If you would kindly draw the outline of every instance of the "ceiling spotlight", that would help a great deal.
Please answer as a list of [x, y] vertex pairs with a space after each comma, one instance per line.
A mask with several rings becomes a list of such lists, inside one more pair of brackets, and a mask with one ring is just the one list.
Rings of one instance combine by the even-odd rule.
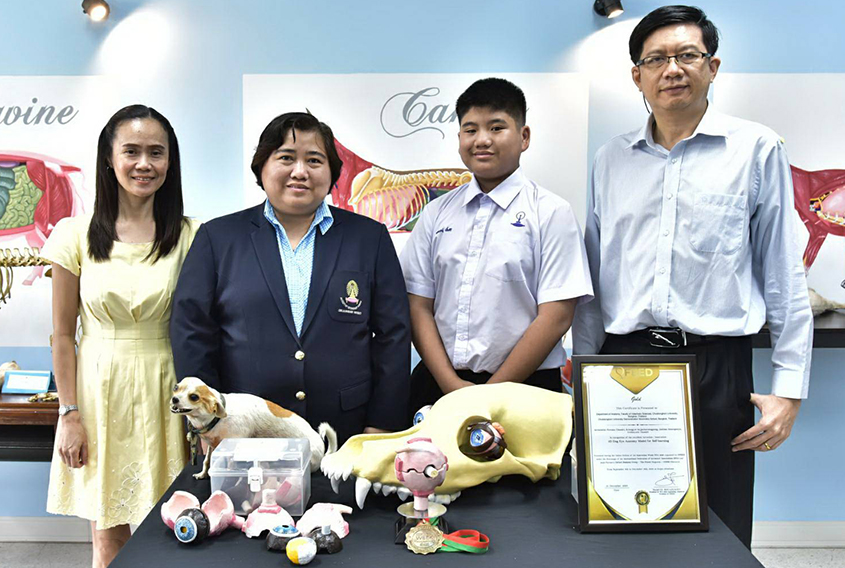
[[94, 21], [103, 21], [109, 16], [110, 10], [108, 3], [104, 0], [82, 0], [82, 6], [83, 12], [89, 16]]
[[599, 15], [609, 18], [614, 18], [622, 14], [624, 10], [620, 0], [595, 0], [593, 7], [594, 11]]

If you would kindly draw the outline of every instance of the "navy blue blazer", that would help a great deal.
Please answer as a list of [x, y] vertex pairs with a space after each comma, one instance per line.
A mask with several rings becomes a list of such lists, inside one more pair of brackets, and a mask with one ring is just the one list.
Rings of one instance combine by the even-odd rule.
[[[317, 229], [311, 285], [301, 336], [296, 335], [275, 229], [263, 215], [263, 204], [202, 224], [185, 260], [174, 295], [170, 327], [176, 377], [196, 376], [222, 392], [250, 393], [272, 401], [306, 418], [315, 427], [324, 420], [333, 425], [342, 441], [369, 426], [396, 431], [409, 426], [408, 395], [410, 364], [410, 328], [408, 299], [398, 258], [385, 226], [370, 219], [332, 207], [333, 225], [324, 235]], [[348, 285], [357, 284], [357, 300], [349, 301]]]

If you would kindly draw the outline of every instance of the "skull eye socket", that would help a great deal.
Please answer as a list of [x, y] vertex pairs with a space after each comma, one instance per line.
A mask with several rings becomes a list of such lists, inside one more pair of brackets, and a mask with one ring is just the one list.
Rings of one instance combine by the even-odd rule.
[[507, 446], [504, 437], [504, 428], [499, 424], [484, 418], [474, 417], [467, 421], [459, 434], [458, 446], [462, 453], [468, 457], [480, 462], [497, 460], [502, 457]]
[[431, 408], [431, 405], [426, 405], [418, 410], [415, 414], [413, 418], [413, 425], [415, 426], [424, 421], [428, 414]]

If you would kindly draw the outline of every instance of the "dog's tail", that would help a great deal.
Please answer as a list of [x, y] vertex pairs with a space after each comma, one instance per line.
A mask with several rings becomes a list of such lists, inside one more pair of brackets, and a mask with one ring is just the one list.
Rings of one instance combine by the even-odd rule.
[[337, 451], [338, 444], [336, 432], [328, 423], [324, 422], [319, 424], [318, 428], [318, 432], [326, 445], [325, 455], [333, 453]]

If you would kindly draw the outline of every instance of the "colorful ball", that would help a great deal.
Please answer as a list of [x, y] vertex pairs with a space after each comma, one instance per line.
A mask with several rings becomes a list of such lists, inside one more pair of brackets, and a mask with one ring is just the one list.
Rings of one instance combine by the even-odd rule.
[[313, 539], [306, 537], [299, 537], [292, 540], [287, 544], [286, 551], [288, 557], [291, 562], [296, 565], [304, 565], [313, 560], [317, 553], [317, 545]]

